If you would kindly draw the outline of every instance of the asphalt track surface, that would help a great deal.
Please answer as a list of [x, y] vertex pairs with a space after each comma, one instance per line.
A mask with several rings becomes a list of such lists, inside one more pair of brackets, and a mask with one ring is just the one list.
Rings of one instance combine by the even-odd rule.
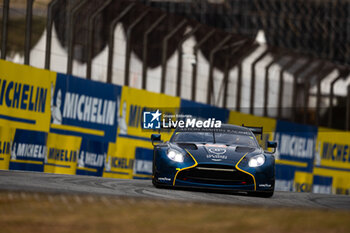
[[272, 207], [287, 207], [310, 208], [316, 208], [337, 209], [350, 210], [350, 196], [340, 195], [332, 195], [305, 193], [283, 192], [276, 192], [272, 198], [264, 198], [249, 196], [242, 194], [223, 193], [198, 191], [167, 189], [158, 189], [153, 186], [150, 180], [136, 180], [114, 179], [97, 177], [51, 174], [33, 172], [11, 171], [0, 171], [0, 190], [7, 191], [18, 191], [41, 192], [63, 194], [77, 194], [104, 195], [126, 197], [137, 198], [158, 199], [163, 200], [199, 202], [224, 204], [241, 205], [246, 205]]

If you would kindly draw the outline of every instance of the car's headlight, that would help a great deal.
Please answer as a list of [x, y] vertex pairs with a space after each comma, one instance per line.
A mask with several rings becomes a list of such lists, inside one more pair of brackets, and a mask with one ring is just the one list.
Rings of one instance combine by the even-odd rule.
[[176, 162], [183, 162], [184, 160], [184, 155], [180, 152], [176, 150], [172, 149], [169, 149], [167, 154], [168, 158]]
[[265, 161], [265, 156], [262, 154], [260, 154], [255, 156], [251, 158], [250, 157], [249, 164], [248, 162], [249, 167], [257, 167], [263, 165]]

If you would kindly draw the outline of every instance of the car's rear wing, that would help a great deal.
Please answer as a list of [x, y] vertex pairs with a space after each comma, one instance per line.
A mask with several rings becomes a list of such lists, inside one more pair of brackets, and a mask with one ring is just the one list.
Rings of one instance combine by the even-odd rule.
[[246, 126], [243, 124], [242, 123], [242, 127], [248, 128], [250, 130], [255, 134], [257, 135], [261, 135], [260, 136], [261, 141], [263, 138], [263, 127], [258, 127]]

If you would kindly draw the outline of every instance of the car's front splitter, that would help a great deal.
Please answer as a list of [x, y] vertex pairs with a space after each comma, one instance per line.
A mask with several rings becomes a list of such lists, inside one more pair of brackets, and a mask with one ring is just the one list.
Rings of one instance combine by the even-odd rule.
[[180, 180], [176, 180], [174, 187], [194, 188], [208, 189], [225, 190], [246, 191], [254, 191], [255, 189], [255, 188], [254, 184], [242, 185], [217, 185], [211, 184], [197, 183], [186, 181]]

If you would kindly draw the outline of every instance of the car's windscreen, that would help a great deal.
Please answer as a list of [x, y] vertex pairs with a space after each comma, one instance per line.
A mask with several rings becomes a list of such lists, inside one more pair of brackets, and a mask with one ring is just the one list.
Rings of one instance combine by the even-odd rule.
[[175, 132], [175, 134], [172, 138], [171, 142], [202, 143], [217, 143], [229, 145], [237, 145], [253, 147], [257, 147], [259, 145], [254, 137], [255, 136], [248, 135], [232, 134], [228, 133], [198, 132]]

